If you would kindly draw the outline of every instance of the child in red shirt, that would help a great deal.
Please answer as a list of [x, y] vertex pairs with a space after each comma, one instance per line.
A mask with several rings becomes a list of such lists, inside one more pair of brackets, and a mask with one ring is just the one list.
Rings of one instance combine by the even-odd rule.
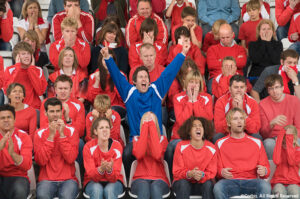
[[257, 40], [256, 33], [256, 27], [260, 21], [261, 20], [260, 15], [260, 10], [261, 5], [260, 5], [259, 1], [251, 1], [247, 3], [247, 12], [249, 15], [250, 16], [250, 20], [242, 24], [240, 28], [239, 34], [239, 38], [241, 41], [241, 45], [245, 48], [247, 49], [248, 48], [248, 44], [252, 41], [256, 41]]
[[183, 9], [188, 6], [193, 7], [192, 3], [191, 3], [186, 0], [172, 0], [171, 3], [167, 9], [165, 14], [167, 18], [171, 18], [171, 28], [175, 26], [180, 23], [181, 23], [181, 14]]
[[[270, 7], [269, 3], [262, 0], [258, 0], [261, 6], [260, 15], [261, 18], [264, 19], [270, 19]], [[248, 13], [247, 12], [247, 8], [246, 8], [248, 3], [246, 3], [242, 6], [241, 13], [241, 17], [244, 23], [245, 22], [246, 22], [250, 20], [250, 17]], [[253, 0], [255, 1], [257, 0]]]
[[276, 169], [271, 181], [273, 188], [272, 193], [278, 195], [276, 194], [285, 195], [300, 195], [300, 178], [299, 174], [300, 162], [300, 147], [298, 143], [297, 144], [297, 139], [299, 139], [297, 135], [297, 128], [292, 125], [287, 125], [280, 133], [277, 138], [276, 143], [274, 150], [273, 156], [273, 160], [276, 165]]

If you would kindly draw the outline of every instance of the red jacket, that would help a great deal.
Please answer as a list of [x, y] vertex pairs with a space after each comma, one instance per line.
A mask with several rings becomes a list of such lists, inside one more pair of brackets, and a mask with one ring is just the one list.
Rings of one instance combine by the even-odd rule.
[[65, 181], [71, 179], [77, 181], [75, 174], [75, 161], [77, 157], [78, 153], [79, 137], [77, 132], [74, 127], [66, 125], [64, 131], [64, 137], [60, 137], [59, 133], [57, 131], [53, 142], [48, 140], [49, 134], [49, 128], [42, 128], [36, 131], [34, 139], [34, 157], [36, 162], [40, 167], [40, 171], [38, 181], [46, 180], [53, 181]]
[[[71, 96], [69, 97], [78, 99], [79, 98], [85, 98], [87, 90], [87, 86], [86, 75], [80, 70], [74, 70], [71, 77], [73, 83], [71, 95]], [[54, 83], [57, 77], [65, 73], [63, 71], [61, 68], [60, 70], [56, 71], [49, 76], [50, 84], [52, 85], [48, 85], [48, 97], [54, 97], [56, 96], [54, 87]]]
[[[123, 183], [123, 177], [121, 173], [122, 161], [122, 154], [123, 150], [121, 144], [117, 141], [113, 140], [108, 152], [102, 152], [98, 145], [98, 140], [96, 139], [92, 139], [92, 140], [85, 144], [83, 151], [83, 156], [85, 171], [84, 181], [83, 183], [84, 187], [86, 186], [88, 182], [92, 181], [97, 182], [111, 182], [113, 183], [119, 180]], [[101, 161], [104, 160], [109, 161], [113, 160], [113, 168], [111, 173], [104, 172], [103, 174], [100, 173], [97, 168], [101, 165]]]
[[[229, 90], [229, 86], [230, 80], [232, 76], [233, 75], [225, 76], [221, 74], [220, 74], [215, 78], [213, 79], [212, 88], [212, 93], [216, 98], [215, 100], [226, 94]], [[248, 79], [247, 80], [247, 93], [250, 93], [251, 89], [252, 91], [252, 86]], [[238, 74], [237, 72], [236, 74]]]
[[250, 21], [244, 22], [240, 27], [238, 38], [241, 40], [245, 40], [247, 49], [249, 44], [249, 43], [257, 40], [256, 35], [256, 28], [259, 23], [262, 20], [260, 19], [256, 21]]
[[285, 115], [287, 119], [286, 125], [295, 125], [298, 131], [298, 137], [300, 137], [300, 119], [299, 115], [300, 105], [299, 99], [295, 96], [289, 95], [290, 94], [285, 94], [285, 98], [280, 102], [274, 102], [269, 95], [268, 97], [267, 97], [260, 101], [259, 107], [260, 109], [261, 126], [260, 133], [261, 135], [264, 139], [278, 136], [281, 131], [282, 131], [283, 127], [279, 125], [275, 125], [271, 130], [270, 125], [271, 120], [272, 120], [279, 115]]
[[[140, 48], [143, 43], [141, 40], [140, 42], [136, 42], [135, 44], [130, 46], [129, 51], [129, 56], [128, 54], [130, 69], [135, 68], [143, 65], [143, 63], [141, 59], [140, 58]], [[155, 41], [153, 45], [154, 45], [156, 52], [156, 56], [155, 63], [163, 66], [166, 65], [166, 60], [168, 55], [168, 51], [165, 45], [160, 44], [159, 42]]]
[[[155, 65], [154, 69], [150, 72], [149, 71], [150, 79], [150, 83], [151, 83], [157, 80], [160, 76], [163, 71], [164, 71], [165, 67], [164, 67], [160, 65]], [[133, 75], [136, 69], [137, 68], [133, 68], [130, 70], [129, 79], [129, 83], [133, 84]]]
[[[172, 11], [171, 16], [171, 28], [181, 23], [182, 22], [181, 19], [181, 13], [184, 8], [187, 7], [185, 2], [182, 2], [184, 3], [180, 6], [179, 7], [177, 3], [175, 3], [175, 4]], [[189, 6], [192, 7], [193, 7], [193, 4], [190, 2], [188, 2]]]
[[[80, 20], [82, 24], [82, 27], [77, 30], [77, 37], [85, 41], [86, 42], [91, 43], [93, 39], [94, 29], [94, 20], [92, 15], [83, 11], [81, 11], [80, 14]], [[54, 39], [57, 41], [57, 40], [61, 40], [62, 38], [61, 24], [63, 20], [66, 16], [66, 11], [62, 11], [55, 14], [52, 20], [53, 32]]]
[[[244, 98], [243, 109], [247, 115], [246, 121], [245, 130], [248, 134], [258, 133], [259, 130], [261, 126], [259, 107], [257, 103], [253, 98], [246, 94], [245, 93]], [[232, 100], [230, 92], [229, 92], [218, 99], [215, 105], [214, 114], [214, 120], [215, 128], [217, 133], [223, 133], [228, 134], [227, 129], [226, 115], [228, 111], [232, 109]]]
[[[298, 146], [294, 147], [293, 144], [293, 139], [294, 139], [293, 135], [286, 135], [284, 130], [278, 136], [276, 142], [276, 143], [273, 154], [273, 160], [276, 165], [276, 169], [271, 181], [272, 186], [273, 186], [278, 183], [284, 184], [285, 185], [296, 184], [300, 186], [299, 166], [300, 162], [300, 147]], [[282, 144], [284, 137], [285, 134], [286, 146], [284, 147]]]
[[165, 153], [168, 143], [166, 136], [158, 136], [157, 128], [156, 127], [154, 121], [143, 122], [141, 129], [140, 136], [135, 136], [133, 139], [133, 146], [132, 153], [136, 158], [138, 162], [136, 170], [133, 177], [133, 180], [138, 179], [146, 179], [157, 180], [159, 179], [165, 181], [169, 185], [170, 185], [165, 172], [163, 164], [164, 153]]
[[291, 19], [293, 14], [294, 14], [300, 11], [300, 3], [298, 3], [294, 9], [291, 9], [289, 5], [289, 0], [276, 0], [275, 3], [275, 14], [276, 20], [279, 26], [285, 26]]
[[[76, 54], [78, 61], [79, 66], [78, 67], [77, 69], [83, 71], [87, 78], [88, 73], [87, 72], [87, 67], [90, 61], [91, 53], [90, 47], [88, 43], [78, 38], [77, 38], [75, 43], [72, 47], [74, 50]], [[65, 47], [65, 43], [63, 39], [61, 39], [52, 43], [49, 50], [49, 58], [51, 63], [53, 64], [55, 71], [59, 70], [58, 62], [59, 58], [59, 54]]]
[[5, 92], [9, 85], [12, 83], [18, 82], [24, 86], [26, 91], [26, 96], [23, 102], [37, 109], [39, 109], [41, 104], [41, 100], [40, 100], [39, 96], [43, 95], [46, 90], [47, 86], [47, 82], [42, 70], [40, 67], [32, 66], [30, 66], [26, 69], [21, 68], [21, 64], [17, 62], [17, 64], [7, 67], [5, 71], [4, 84], [3, 89], [4, 87]]
[[[137, 42], [141, 41], [141, 39], [139, 35], [139, 33], [141, 25], [145, 18], [136, 14], [129, 20], [125, 30], [125, 37], [128, 48], [129, 47]], [[167, 46], [168, 38], [168, 33], [167, 28], [162, 19], [157, 15], [153, 13], [152, 14], [150, 17], [156, 21], [158, 28], [158, 34], [156, 40], [157, 41], [166, 46]]]
[[[196, 29], [195, 27], [194, 31], [198, 41], [202, 43], [202, 37], [203, 33], [202, 28], [198, 25], [196, 25]], [[172, 40], [173, 44], [176, 44], [175, 35], [175, 30], [180, 27], [183, 26], [183, 22], [182, 22], [177, 25], [172, 27], [171, 32], [172, 32], [171, 37], [172, 35]]]
[[[24, 177], [28, 179], [27, 172], [31, 167], [32, 165], [32, 152], [33, 148], [31, 139], [29, 135], [25, 132], [16, 128], [15, 128], [13, 133], [11, 137], [14, 144], [14, 150], [17, 154], [22, 156], [22, 162], [18, 165], [17, 166], [11, 157], [8, 152], [8, 141], [7, 141], [5, 146], [0, 152], [0, 176], [11, 177], [13, 176]], [[3, 138], [2, 134], [0, 134], [0, 140], [4, 139]]]
[[[75, 128], [80, 138], [84, 136], [85, 124], [85, 111], [84, 106], [81, 101], [80, 101], [76, 99], [69, 99], [66, 103], [69, 107], [69, 117], [70, 117], [72, 121], [71, 125]], [[40, 126], [43, 127], [48, 127], [49, 123], [48, 122], [48, 118], [45, 114], [44, 104], [47, 99], [45, 99], [42, 103], [42, 105], [40, 109]], [[65, 122], [64, 116], [63, 114], [62, 118]], [[64, 108], [62, 111], [64, 112]]]
[[0, 55], [0, 88], [2, 88], [4, 83], [4, 62], [2, 57]]
[[176, 120], [172, 131], [172, 138], [170, 139], [178, 139], [180, 138], [177, 132], [180, 127], [189, 117], [194, 116], [199, 117], [203, 117], [209, 120], [213, 120], [213, 104], [212, 97], [208, 94], [203, 92], [198, 94], [197, 101], [193, 103], [189, 101], [186, 91], [184, 91], [174, 96], [173, 100], [174, 106], [175, 116]]
[[[195, 63], [198, 67], [198, 68], [202, 75], [204, 75], [205, 69], [205, 58], [202, 54], [200, 49], [195, 45], [191, 42], [191, 46], [186, 56], [191, 58]], [[175, 58], [178, 53], [182, 52], [182, 45], [178, 44], [170, 47], [168, 58], [167, 60], [167, 64], [171, 63], [174, 58]]]
[[[121, 116], [120, 118], [120, 116], [116, 111], [112, 110], [112, 115], [110, 121], [111, 119], [112, 129], [111, 127], [110, 137], [115, 140], [116, 140], [121, 143], [122, 146], [124, 146], [124, 144], [120, 136]], [[91, 140], [92, 139], [91, 134], [91, 130], [92, 122], [93, 122], [95, 118], [92, 116], [92, 112], [91, 112], [87, 114], [86, 119], [86, 132], [85, 141], [87, 142]]]
[[227, 47], [223, 46], [220, 42], [220, 44], [214, 45], [209, 48], [207, 52], [207, 63], [210, 76], [210, 78], [215, 78], [218, 74], [222, 73], [222, 64], [223, 58], [227, 56], [231, 56], [235, 58], [237, 67], [237, 72], [242, 75], [243, 75], [243, 68], [245, 67], [247, 60], [247, 56], [246, 51], [242, 46], [235, 44], [234, 43], [232, 47]]
[[[111, 102], [111, 106], [120, 106], [124, 108], [125, 108], [124, 102], [123, 101], [119, 94], [118, 90], [117, 89], [115, 85], [113, 91], [110, 91], [109, 80], [110, 75], [107, 75], [106, 83], [106, 87], [105, 90], [102, 90], [99, 83], [98, 88], [96, 88], [94, 87], [95, 81], [95, 73], [100, 70], [98, 69], [97, 68], [96, 72], [90, 75], [88, 85], [88, 91], [85, 98], [93, 104], [94, 102], [95, 97], [100, 94], [107, 94], [110, 98]], [[123, 75], [125, 76], [124, 73]]]
[[208, 32], [205, 36], [204, 41], [202, 47], [202, 51], [206, 53], [210, 46], [215, 45], [220, 43], [220, 40], [215, 40], [212, 31]]
[[33, 141], [34, 135], [34, 133], [37, 129], [37, 113], [35, 109], [25, 104], [23, 110], [16, 111], [15, 122], [15, 127], [22, 130], [26, 132], [30, 135], [30, 136]]
[[[166, 0], [151, 0], [152, 7], [152, 11], [157, 14], [161, 17], [163, 16], [162, 14], [166, 7]], [[129, 11], [131, 17], [132, 17], [137, 14], [137, 10], [138, 0], [129, 0], [130, 8], [131, 8], [130, 13]]]
[[1, 39], [5, 42], [9, 42], [11, 39], [13, 35], [13, 14], [11, 9], [9, 9], [6, 15], [7, 15], [6, 18], [0, 18], [0, 39]]
[[266, 179], [270, 174], [270, 167], [269, 163], [263, 144], [259, 139], [246, 135], [240, 139], [233, 138], [229, 135], [225, 137], [218, 140], [215, 145], [217, 150], [218, 164], [218, 169], [217, 173], [220, 178], [223, 178], [221, 172], [223, 168], [232, 168], [231, 172], [233, 176], [233, 179], [257, 179], [258, 175], [257, 174], [257, 166], [261, 165], [267, 168], [267, 174], [261, 178]]
[[[262, 7], [261, 5], [260, 18], [266, 19], [269, 19], [270, 17], [270, 7], [269, 3], [268, 3], [264, 1]], [[250, 19], [250, 17], [248, 13], [247, 12], [247, 8], [246, 10], [247, 3], [245, 3], [242, 7], [241, 12], [241, 16], [244, 22], [249, 21]]]
[[168, 99], [167, 103], [168, 101], [167, 106], [170, 110], [171, 109], [174, 107], [173, 100], [174, 102], [174, 96], [183, 91], [183, 89], [180, 84], [177, 78], [176, 77], [170, 87], [169, 91], [168, 92]]
[[299, 40], [295, 40], [297, 41], [291, 39], [291, 34], [296, 33], [298, 33], [299, 35], [300, 31], [300, 16], [299, 18], [300, 12], [299, 12], [295, 14], [294, 14], [291, 20], [291, 22], [288, 33], [288, 37], [289, 41], [293, 42], [300, 41], [300, 38], [297, 39]]
[[[173, 174], [174, 182], [183, 179], [187, 180], [193, 183], [203, 183], [210, 179], [214, 179], [216, 175], [217, 171], [217, 158], [215, 146], [210, 142], [205, 140], [203, 146], [199, 149], [194, 148], [190, 143], [190, 140], [185, 140], [178, 143], [174, 154], [173, 167]], [[196, 167], [205, 174], [203, 178], [199, 181], [193, 179], [187, 178], [187, 172], [194, 169]]]

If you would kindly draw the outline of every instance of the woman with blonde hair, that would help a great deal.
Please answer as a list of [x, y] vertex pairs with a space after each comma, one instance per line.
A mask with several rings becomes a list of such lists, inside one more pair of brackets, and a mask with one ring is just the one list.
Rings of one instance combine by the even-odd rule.
[[275, 198], [287, 198], [286, 196], [290, 196], [289, 198], [293, 198], [293, 196], [300, 196], [300, 178], [299, 174], [300, 164], [300, 146], [297, 142], [299, 141], [297, 128], [292, 125], [288, 125], [284, 127], [278, 136], [276, 142], [275, 148], [273, 154], [273, 160], [276, 165], [276, 169], [271, 181], [272, 188], [272, 193], [279, 196]]
[[34, 30], [37, 34], [39, 39], [39, 43], [41, 46], [41, 51], [46, 53], [46, 49], [45, 44], [50, 42], [49, 38], [49, 34], [48, 29], [49, 31], [49, 24], [47, 21], [42, 18], [42, 12], [39, 2], [36, 0], [26, 0], [23, 5], [22, 9], [22, 13], [23, 19], [18, 21], [17, 27], [20, 37], [22, 38], [26, 31], [30, 30]]
[[81, 70], [77, 70], [78, 68], [78, 60], [75, 51], [70, 47], [66, 47], [60, 52], [59, 56], [58, 63], [60, 70], [57, 71], [53, 73], [49, 76], [48, 85], [48, 97], [52, 97], [55, 96], [54, 85], [54, 83], [57, 77], [64, 74], [68, 76], [72, 79], [73, 84], [72, 88], [71, 97], [74, 98], [78, 99], [82, 102], [84, 102], [85, 95], [87, 90], [88, 81], [86, 77], [84, 72]]
[[257, 41], [250, 42], [248, 47], [249, 51], [249, 56], [252, 66], [249, 75], [250, 82], [254, 85], [259, 76], [266, 67], [276, 65], [280, 65], [280, 55], [283, 49], [281, 41], [277, 41], [275, 36], [276, 32], [275, 31], [275, 27], [272, 21], [267, 19], [262, 19], [257, 26], [256, 33]]

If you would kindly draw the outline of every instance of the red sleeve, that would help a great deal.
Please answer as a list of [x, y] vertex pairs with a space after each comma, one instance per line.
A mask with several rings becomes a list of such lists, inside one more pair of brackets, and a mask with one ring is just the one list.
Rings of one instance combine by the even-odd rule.
[[187, 120], [189, 117], [193, 115], [193, 103], [188, 101], [188, 96], [186, 96], [186, 93], [182, 93], [182, 95], [176, 95], [173, 99], [174, 109], [176, 121], [177, 124], [178, 122], [178, 126], [181, 126], [183, 122]]
[[243, 72], [241, 70], [245, 67], [247, 60], [247, 54], [245, 48], [241, 46], [237, 45], [237, 57], [235, 57], [236, 61], [237, 68], [239, 69], [239, 72], [242, 76], [243, 74]]
[[[133, 68], [138, 67], [142, 65], [142, 61], [140, 59], [138, 49], [135, 44], [132, 44], [129, 49], [129, 53], [128, 55], [130, 68], [132, 69]], [[157, 54], [156, 54], [157, 56], [159, 55]]]
[[246, 3], [242, 6], [241, 13], [241, 18], [243, 19], [245, 13], [247, 12], [246, 7], [247, 3]]
[[181, 52], [180, 48], [181, 49], [182, 47], [178, 44], [177, 45], [171, 46], [169, 50], [169, 54], [167, 60], [167, 65], [171, 63], [174, 58], [177, 54], [176, 52]]
[[94, 20], [92, 16], [88, 13], [82, 11], [81, 10], [80, 19], [82, 23], [82, 27], [79, 28], [77, 32], [77, 36], [86, 42], [91, 43], [93, 39], [94, 27]]
[[202, 183], [206, 182], [207, 180], [214, 179], [216, 175], [217, 171], [217, 154], [215, 153], [210, 163], [209, 162], [209, 166], [207, 166], [203, 172], [204, 172], [205, 176], [202, 178], [201, 178], [199, 182]]
[[72, 125], [74, 126], [76, 130], [79, 134], [79, 136], [80, 138], [84, 136], [85, 124], [85, 109], [83, 104], [81, 103], [80, 102], [80, 107], [79, 112], [76, 113], [76, 116], [75, 121], [72, 121]]
[[[51, 158], [52, 154], [54, 150], [54, 142], [52, 141], [47, 140], [47, 138], [43, 138], [43, 135], [39, 135], [46, 132], [49, 130], [44, 129], [40, 129], [35, 133], [34, 142], [34, 157], [37, 164], [41, 166], [45, 166]], [[42, 132], [40, 131], [46, 131], [44, 132], [40, 133]]]
[[223, 133], [227, 132], [227, 125], [226, 120], [225, 109], [223, 104], [221, 100], [219, 99], [222, 99], [223, 98], [218, 99], [215, 105], [214, 115], [214, 119], [215, 129], [217, 133]]
[[195, 46], [192, 57], [193, 57], [194, 62], [195, 62], [198, 67], [198, 68], [202, 75], [204, 75], [205, 71], [205, 58], [202, 54], [201, 50], [196, 46]]
[[46, 98], [42, 103], [40, 107], [40, 127], [43, 128], [41, 127], [46, 127], [48, 124], [48, 119], [46, 115], [45, 116], [45, 111], [44, 104], [46, 100]]
[[88, 43], [81, 40], [81, 41], [78, 40], [72, 48], [73, 48], [76, 54], [78, 61], [79, 67], [84, 71], [88, 70], [87, 69], [87, 67], [90, 61], [91, 53], [90, 47]]
[[295, 22], [295, 17], [292, 17], [288, 33], [288, 38], [290, 42], [294, 42], [296, 41], [291, 39], [291, 34], [298, 32], [300, 31], [297, 30], [297, 26]]
[[197, 38], [198, 41], [202, 43], [203, 32], [201, 27], [198, 25], [197, 25], [195, 29], [195, 34]]
[[293, 146], [294, 136], [295, 135], [287, 135], [287, 133], [285, 137], [286, 139], [287, 156], [288, 164], [291, 166], [295, 166], [299, 165], [300, 161], [298, 160], [297, 159], [297, 148]]
[[77, 131], [72, 127], [66, 126], [65, 127], [64, 131], [65, 137], [62, 138], [60, 137], [59, 136], [58, 141], [59, 149], [64, 159], [68, 164], [73, 164], [76, 159], [78, 154], [79, 138]]
[[147, 149], [148, 145], [148, 138], [149, 128], [149, 124], [148, 122], [144, 122], [142, 125], [140, 134], [139, 138], [138, 136], [135, 136], [133, 139], [133, 146], [132, 153], [136, 158], [138, 160], [142, 159], [146, 154]]
[[137, 6], [138, 0], [129, 0], [129, 4], [131, 9], [130, 14], [132, 18], [136, 13], [137, 15]]
[[173, 161], [173, 175], [174, 179], [187, 179], [187, 174], [188, 170], [185, 165], [184, 162], [183, 158], [183, 154], [181, 152], [181, 145], [182, 144], [178, 143], [175, 150]]
[[268, 138], [271, 133], [272, 130], [270, 126], [270, 122], [267, 116], [264, 107], [263, 109], [260, 103], [259, 107], [260, 105], [260, 115], [261, 123], [260, 134], [264, 139]]
[[131, 47], [129, 46], [134, 45], [135, 42], [137, 42], [139, 35], [139, 34], [136, 29], [135, 24], [137, 19], [137, 15], [134, 15], [129, 21], [126, 27], [125, 32], [126, 42], [128, 47]]
[[220, 70], [222, 66], [222, 61], [219, 56], [218, 54], [219, 52], [219, 48], [218, 50], [217, 46], [210, 46], [212, 47], [208, 48], [207, 53], [207, 63], [209, 71]]
[[56, 71], [59, 70], [58, 64], [58, 60], [60, 51], [56, 48], [57, 43], [55, 42], [54, 42], [50, 45], [49, 54], [49, 59], [53, 66], [54, 66], [54, 70]]
[[265, 149], [262, 142], [260, 140], [260, 145], [261, 145], [260, 149], [259, 160], [258, 165], [261, 165], [267, 168], [267, 174], [264, 176], [260, 178], [267, 179], [269, 177], [271, 170], [270, 171], [270, 166], [267, 155], [265, 151]]
[[95, 82], [95, 73], [94, 73], [90, 75], [88, 83], [88, 90], [85, 97], [87, 100], [93, 104], [95, 97], [99, 94], [100, 90], [100, 85], [99, 83], [98, 88], [96, 88], [93, 86]]
[[2, 57], [0, 55], [0, 89], [3, 88], [4, 84], [4, 62]]
[[156, 39], [158, 41], [164, 45], [168, 46], [168, 31], [166, 25], [165, 26], [164, 22], [158, 15], [154, 14], [154, 16], [156, 20], [158, 28], [158, 33]]
[[181, 89], [177, 79], [174, 79], [174, 80], [168, 92], [168, 108], [172, 108], [174, 107], [173, 100], [174, 96], [181, 92]]
[[193, 115], [197, 116], [198, 117], [204, 117], [208, 120], [213, 120], [213, 102], [211, 97], [209, 94], [208, 96], [199, 94], [197, 98], [198, 101], [192, 103], [193, 107]]
[[168, 50], [166, 46], [167, 45], [164, 45], [158, 42], [155, 42], [154, 44], [156, 51], [156, 58], [155, 62], [156, 64], [164, 66], [168, 64], [166, 62], [167, 60], [168, 54]]
[[21, 149], [20, 154], [23, 158], [23, 159], [20, 165], [18, 165], [19, 168], [24, 171], [28, 171], [31, 168], [32, 164], [32, 152], [33, 148], [32, 141], [30, 137], [31, 136], [25, 135], [23, 136], [22, 137], [22, 145]]
[[279, 26], [283, 26], [287, 24], [290, 20], [292, 16], [294, 11], [290, 7], [290, 6], [285, 7], [284, 5], [284, 1], [280, 0], [276, 0], [275, 5], [275, 14], [276, 20]]
[[158, 134], [156, 126], [154, 122], [155, 121], [150, 121], [148, 125], [149, 125], [149, 133], [150, 137], [149, 144], [148, 148], [149, 148], [151, 156], [156, 160], [159, 161], [161, 161], [161, 157], [162, 159], [166, 150], [167, 145], [166, 143], [164, 148], [163, 145], [164, 142], [162, 142], [161, 144], [160, 139], [167, 139], [164, 137], [158, 136]]
[[32, 109], [33, 111], [32, 115], [29, 122], [29, 133], [32, 140], [33, 142], [34, 138], [34, 134], [37, 128], [37, 115], [35, 109]]
[[47, 81], [41, 68], [34, 66], [29, 66], [27, 70], [28, 75], [29, 79], [32, 83], [33, 88], [35, 92], [38, 96], [43, 95], [47, 88]]
[[223, 76], [221, 73], [220, 75], [213, 79], [212, 88], [212, 93], [216, 98], [220, 98], [220, 97], [228, 92], [229, 88], [229, 81], [231, 77], [232, 76]]
[[246, 33], [247, 35], [246, 26], [246, 22], [244, 23], [240, 26], [239, 34], [238, 35], [238, 39], [242, 40], [246, 40]]
[[91, 122], [90, 117], [92, 117], [91, 113], [90, 115], [89, 113], [86, 117], [86, 132], [85, 141], [87, 142], [91, 140], [92, 139], [91, 134], [91, 130], [92, 120]]
[[115, 182], [119, 179], [122, 165], [122, 151], [123, 153], [122, 147], [119, 143], [118, 145], [119, 146], [114, 149], [115, 153], [112, 159], [113, 159], [113, 169], [111, 173], [107, 173], [106, 171], [105, 175], [106, 179], [108, 179], [109, 182]]
[[251, 103], [250, 105], [249, 103], [250, 110], [251, 108], [251, 113], [249, 114], [248, 115], [246, 119], [246, 124], [245, 129], [249, 134], [258, 133], [261, 126], [261, 122], [260, 117], [259, 107], [256, 101], [254, 99], [250, 101]]
[[278, 165], [277, 166], [281, 164], [281, 159], [282, 143], [285, 132], [284, 130], [277, 136], [276, 140], [276, 144], [274, 148], [273, 154], [273, 158], [274, 164]]
[[[18, 73], [20, 70], [20, 64], [15, 64], [17, 65], [10, 66], [10, 67], [5, 69], [4, 76], [4, 86], [3, 84], [4, 91], [6, 94], [6, 90], [9, 85], [14, 82], [15, 82], [15, 78], [16, 78]], [[11, 69], [11, 73], [10, 71]]]
[[214, 38], [213, 34], [211, 31], [209, 32], [205, 35], [204, 41], [202, 47], [202, 51], [206, 53], [209, 47], [213, 44]]
[[2, 30], [1, 32], [0, 39], [1, 37], [4, 42], [9, 42], [11, 39], [13, 35], [13, 14], [11, 9], [9, 9], [7, 13], [7, 15], [5, 19], [2, 18], [1, 22], [1, 26], [0, 30]]
[[58, 13], [56, 14], [55, 14], [52, 20], [52, 24], [53, 30], [52, 28], [53, 32], [53, 36], [55, 41], [62, 39], [61, 23], [63, 21], [61, 20], [62, 16], [58, 15], [60, 14]]

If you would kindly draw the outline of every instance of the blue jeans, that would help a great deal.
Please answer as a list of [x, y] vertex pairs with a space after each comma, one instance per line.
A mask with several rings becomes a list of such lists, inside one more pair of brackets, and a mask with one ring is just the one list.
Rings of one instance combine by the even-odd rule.
[[1, 38], [0, 40], [0, 50], [3, 51], [11, 51], [12, 49], [12, 47], [10, 43], [8, 42], [4, 42]]
[[134, 180], [131, 187], [131, 192], [136, 195], [139, 197], [137, 198], [146, 199], [158, 199], [163, 198], [161, 197], [169, 192], [169, 187], [166, 182], [165, 182], [162, 180], [154, 180], [140, 179], [136, 179], [138, 180]]
[[164, 158], [167, 162], [168, 164], [169, 170], [171, 181], [173, 180], [173, 174], [172, 169], [174, 153], [177, 145], [181, 140], [182, 139], [175, 139], [171, 141], [170, 141], [168, 145], [165, 153]]
[[220, 199], [227, 199], [233, 196], [246, 195], [254, 195], [254, 198], [261, 198], [265, 199], [270, 197], [271, 191], [271, 185], [267, 182], [265, 180], [259, 179], [244, 180], [232, 179], [222, 179], [216, 183], [213, 190], [215, 198]]
[[37, 199], [53, 199], [53, 197], [57, 197], [60, 199], [75, 199], [78, 193], [78, 186], [77, 182], [73, 180], [61, 181], [54, 181], [42, 180], [44, 181], [40, 181], [37, 185]]
[[210, 78], [207, 82], [207, 92], [212, 95], [212, 88], [213, 78]]
[[[212, 140], [214, 144], [218, 141], [217, 140], [221, 139], [221, 138], [225, 137], [225, 134], [221, 133], [218, 133], [214, 135]], [[262, 142], [263, 140], [262, 136], [258, 133], [254, 134], [251, 134], [249, 135], [255, 138], [260, 139]]]
[[295, 50], [300, 56], [300, 42], [298, 41], [294, 43], [290, 46], [289, 47], [288, 49], [292, 49]]
[[11, 8], [13, 12], [13, 16], [19, 18], [21, 16], [22, 8], [24, 1], [25, 0], [11, 0], [9, 3]]
[[284, 38], [287, 38], [288, 34], [288, 31], [290, 26], [290, 22], [289, 22], [284, 26], [278, 26], [276, 30], [276, 33], [278, 41], [280, 41]]
[[6, 177], [0, 176], [0, 199], [8, 199], [6, 198], [13, 199], [26, 199], [29, 194], [30, 191], [30, 187], [28, 179], [24, 177]]
[[213, 182], [210, 180], [208, 180], [204, 183], [192, 183], [184, 179], [176, 181], [175, 181], [173, 185], [173, 189], [176, 194], [176, 198], [185, 199], [190, 199], [188, 198], [192, 195], [200, 195], [205, 199], [213, 199]]
[[89, 194], [90, 199], [104, 199], [102, 198], [109, 199], [117, 199], [118, 197], [118, 195], [122, 194], [123, 190], [123, 186], [121, 182], [119, 181], [114, 182], [116, 183], [109, 183], [104, 186], [101, 183], [97, 182], [91, 181], [86, 185], [85, 192], [88, 196]]
[[85, 144], [83, 140], [83, 139], [80, 138], [79, 141], [79, 146], [78, 148], [79, 152], [77, 157], [76, 160], [79, 164], [82, 169], [83, 167], [83, 149]]

